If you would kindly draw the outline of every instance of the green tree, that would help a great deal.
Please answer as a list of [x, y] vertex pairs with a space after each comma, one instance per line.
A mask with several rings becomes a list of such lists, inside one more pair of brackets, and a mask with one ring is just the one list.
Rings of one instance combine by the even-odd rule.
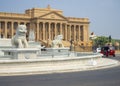
[[99, 36], [101, 37], [97, 37], [97, 38], [93, 40], [93, 45], [96, 46], [103, 46], [107, 43], [109, 42], [109, 38], [104, 36]]
[[[113, 46], [115, 43], [116, 42], [120, 43], [120, 40], [118, 39], [112, 39], [111, 36], [106, 37], [104, 36], [100, 36], [94, 39], [92, 39], [93, 43], [93, 46], [99, 47], [100, 46], [101, 47], [106, 45], [104, 44], [111, 43], [112, 43]], [[120, 47], [120, 46], [119, 45], [119, 47]]]

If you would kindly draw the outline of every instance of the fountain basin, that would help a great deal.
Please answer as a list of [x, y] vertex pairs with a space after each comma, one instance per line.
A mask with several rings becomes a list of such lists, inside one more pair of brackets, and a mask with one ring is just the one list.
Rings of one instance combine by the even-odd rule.
[[96, 65], [89, 63], [92, 59], [93, 60], [97, 62], [98, 62], [103, 59], [101, 57], [102, 55], [100, 54], [92, 54], [88, 56], [83, 56], [75, 57], [77, 56], [71, 57], [67, 57], [69, 56], [63, 57], [58, 57], [54, 58], [46, 57], [39, 57], [36, 59], [22, 59], [6, 60], [0, 60], [0, 75], [3, 74], [19, 74], [34, 73], [38, 72], [38, 73], [54, 71], [70, 70], [78, 69], [83, 66], [96, 66], [97, 64]]

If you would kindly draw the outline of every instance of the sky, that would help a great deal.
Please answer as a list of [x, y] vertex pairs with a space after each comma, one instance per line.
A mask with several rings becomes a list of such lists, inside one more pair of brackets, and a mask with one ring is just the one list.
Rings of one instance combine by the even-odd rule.
[[52, 7], [50, 8], [56, 9], [63, 10], [63, 15], [66, 17], [86, 18], [89, 18], [90, 24], [89, 31], [91, 32], [89, 33], [94, 32], [95, 35], [100, 36], [105, 36], [109, 37], [111, 35], [112, 38], [116, 39], [120, 39], [120, 0], [0, 0], [0, 12], [7, 12], [20, 13], [24, 13], [26, 9], [35, 8], [35, 7], [40, 8], [45, 8], [49, 5]]

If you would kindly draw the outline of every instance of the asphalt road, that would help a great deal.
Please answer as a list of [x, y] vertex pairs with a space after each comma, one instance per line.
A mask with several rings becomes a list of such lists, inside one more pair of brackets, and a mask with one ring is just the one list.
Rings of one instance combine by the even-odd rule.
[[[0, 86], [120, 86], [120, 66], [116, 66], [118, 67], [114, 67], [105, 69], [94, 70], [86, 71], [77, 72], [67, 73], [58, 73], [50, 74], [38, 75], [34, 75], [18, 76], [1, 76], [0, 79]], [[120, 56], [118, 56], [113, 59], [116, 59], [120, 61]]]

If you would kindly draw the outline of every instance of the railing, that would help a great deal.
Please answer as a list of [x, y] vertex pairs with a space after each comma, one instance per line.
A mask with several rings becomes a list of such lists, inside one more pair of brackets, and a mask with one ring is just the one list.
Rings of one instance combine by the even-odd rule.
[[45, 48], [45, 51], [41, 51], [41, 54], [38, 56], [53, 56], [51, 57], [60, 56], [58, 57], [63, 56], [68, 56], [69, 58], [70, 53], [69, 48]]
[[63, 56], [70, 57], [77, 57], [86, 56], [97, 55], [95, 53], [89, 52], [82, 52], [70, 51], [70, 49], [68, 48], [45, 48], [44, 51], [41, 51], [41, 54], [37, 55], [40, 57], [53, 57], [51, 58], [56, 57], [65, 57]]
[[73, 46], [73, 51], [82, 52], [91, 52], [92, 51], [92, 47], [90, 46]]
[[24, 14], [12, 13], [0, 12], [0, 16], [9, 17], [13, 17], [26, 18], [31, 18], [26, 14]]

